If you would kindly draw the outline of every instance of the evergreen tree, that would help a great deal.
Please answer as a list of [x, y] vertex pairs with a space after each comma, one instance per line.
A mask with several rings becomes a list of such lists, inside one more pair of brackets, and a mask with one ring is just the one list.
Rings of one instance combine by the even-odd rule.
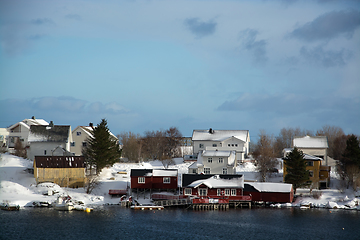
[[27, 153], [26, 149], [22, 144], [20, 140], [20, 138], [16, 138], [15, 146], [14, 147], [15, 151], [14, 155], [19, 156], [17, 157], [27, 158]]
[[346, 142], [346, 147], [342, 156], [339, 160], [338, 165], [338, 171], [341, 176], [346, 182], [346, 184], [347, 188], [351, 186], [351, 184], [355, 190], [358, 185], [359, 185], [360, 177], [360, 150], [359, 141], [355, 135], [350, 135]]
[[83, 152], [85, 158], [88, 165], [92, 166], [96, 166], [96, 174], [100, 173], [102, 169], [108, 166], [111, 166], [119, 160], [121, 156], [121, 151], [117, 139], [110, 135], [106, 119], [102, 119], [101, 123], [100, 123], [93, 129], [92, 133], [92, 137], [87, 139], [87, 145]]
[[286, 171], [285, 180], [286, 183], [290, 183], [293, 185], [294, 191], [295, 193], [297, 188], [308, 185], [307, 181], [309, 181], [309, 173], [307, 169], [306, 171], [306, 161], [304, 160], [304, 156], [303, 152], [295, 147], [284, 159], [286, 167]]

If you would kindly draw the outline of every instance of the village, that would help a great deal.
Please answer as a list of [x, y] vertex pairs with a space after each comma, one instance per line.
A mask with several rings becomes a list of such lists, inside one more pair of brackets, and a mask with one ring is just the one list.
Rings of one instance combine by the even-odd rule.
[[[75, 210], [90, 211], [100, 205], [117, 204], [134, 209], [149, 210], [177, 207], [198, 210], [226, 210], [230, 208], [251, 208], [261, 206], [284, 207], [298, 207], [305, 209], [313, 207], [350, 209], [359, 210], [357, 191], [347, 191], [339, 190], [338, 179], [335, 169], [335, 161], [327, 155], [328, 143], [326, 137], [299, 136], [293, 139], [293, 145], [283, 150], [285, 156], [294, 146], [304, 152], [304, 157], [310, 176], [309, 188], [299, 189], [295, 192], [292, 184], [284, 183], [286, 167], [282, 158], [277, 159], [277, 165], [267, 182], [260, 182], [249, 149], [250, 135], [248, 130], [194, 130], [190, 139], [186, 138], [186, 145], [182, 147], [183, 156], [173, 159], [173, 163], [166, 166], [159, 160], [131, 163], [123, 159], [112, 166], [103, 169], [94, 183], [91, 193], [86, 193], [85, 188], [89, 181], [84, 157], [81, 153], [81, 149], [86, 143], [86, 139], [91, 136], [94, 125], [80, 126], [71, 131], [71, 126], [58, 125], [34, 117], [17, 123], [6, 129], [1, 129], [3, 144], [9, 152], [1, 155], [0, 166], [1, 193], [0, 200], [3, 209], [17, 210], [23, 207], [52, 207], [59, 210]], [[27, 158], [16, 157], [11, 154], [18, 139], [26, 146]], [[116, 138], [114, 134], [110, 133], [111, 137]]]

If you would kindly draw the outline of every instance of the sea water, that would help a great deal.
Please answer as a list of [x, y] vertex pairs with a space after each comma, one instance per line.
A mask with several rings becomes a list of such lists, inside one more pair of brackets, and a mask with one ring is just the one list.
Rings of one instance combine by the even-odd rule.
[[115, 205], [98, 208], [89, 213], [80, 211], [60, 211], [50, 208], [25, 208], [18, 211], [0, 211], [0, 239], [60, 239], [64, 240], [97, 239], [232, 239], [354, 239], [360, 239], [360, 212], [347, 210], [312, 209], [302, 210], [295, 208], [278, 209], [274, 208], [234, 209], [223, 211], [216, 210], [208, 211], [198, 211], [182, 209], [148, 210], [133, 210]]

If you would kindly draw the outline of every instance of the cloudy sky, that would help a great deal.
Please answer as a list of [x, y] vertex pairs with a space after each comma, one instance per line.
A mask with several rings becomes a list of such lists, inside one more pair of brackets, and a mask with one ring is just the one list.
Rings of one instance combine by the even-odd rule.
[[59, 124], [69, 124], [74, 128], [79, 125], [98, 124], [103, 117], [107, 119], [110, 130], [115, 134], [127, 131], [143, 134], [147, 130], [167, 129], [172, 126], [178, 127], [184, 136], [191, 136], [193, 129], [226, 129], [249, 130], [253, 141], [261, 130], [278, 135], [280, 129], [286, 127], [296, 127], [315, 131], [325, 125], [341, 127], [347, 133], [360, 134], [360, 1], [333, 1], [329, 0], [307, 1], [292, 1], [190, 0], [133, 0], [123, 1], [71, 0], [37, 1], [33, 0], [13, 1], [0, 0], [0, 127], [5, 127], [32, 116]]

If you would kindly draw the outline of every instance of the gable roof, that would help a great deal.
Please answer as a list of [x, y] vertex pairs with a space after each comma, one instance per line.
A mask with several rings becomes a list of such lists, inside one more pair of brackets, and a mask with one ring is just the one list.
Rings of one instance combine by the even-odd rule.
[[178, 174], [178, 170], [176, 169], [131, 169], [130, 177], [140, 177], [145, 176], [149, 177], [153, 176], [157, 177], [158, 176], [162, 176], [166, 177], [173, 176], [177, 176]]
[[182, 174], [182, 187], [186, 187], [193, 183], [193, 182], [201, 180], [205, 180], [211, 178], [215, 176], [217, 176], [218, 179], [225, 179], [225, 180], [242, 178], [243, 176], [244, 175], [234, 174], [223, 174], [219, 175], [211, 174]]
[[195, 141], [223, 141], [229, 138], [234, 137], [242, 141], [246, 142], [250, 142], [249, 135], [249, 131], [247, 130], [216, 130], [211, 129], [207, 130], [193, 130], [192, 140]]
[[69, 134], [72, 128], [68, 125], [55, 125], [51, 127], [50, 126], [36, 125], [32, 125], [30, 128], [30, 132], [28, 140], [30, 142], [67, 142], [69, 137]]
[[303, 137], [294, 137], [293, 142], [293, 146], [299, 148], [328, 148], [328, 141], [326, 136], [316, 136], [314, 137], [307, 136]]
[[[308, 154], [303, 153], [304, 156], [303, 159], [308, 160], [318, 161], [322, 161], [323, 159], [319, 157], [318, 157]], [[292, 150], [293, 151], [294, 148], [285, 148], [284, 151], [285, 154], [289, 154]]]
[[261, 182], [246, 182], [244, 191], [249, 191], [249, 192], [253, 191], [264, 192], [291, 192], [292, 190], [292, 184], [283, 183], [279, 183]]
[[[198, 154], [197, 161], [195, 162], [197, 166], [202, 166], [204, 163], [204, 157], [227, 157], [227, 165], [230, 166], [235, 166], [236, 161], [236, 152], [234, 151], [226, 151], [208, 150], [203, 150], [205, 151], [200, 151]], [[193, 167], [196, 165], [192, 166]]]
[[[90, 137], [93, 137], [92, 131], [94, 130], [92, 129], [97, 127], [95, 125], [94, 127], [88, 126], [79, 126], [77, 127], [72, 131], [73, 133], [77, 131], [78, 131], [79, 127], [84, 132]], [[114, 135], [114, 134], [109, 131], [110, 136], [116, 139], [118, 138]]]
[[197, 188], [203, 185], [207, 186], [209, 188], [243, 188], [244, 186], [244, 180], [242, 175], [238, 175], [238, 178], [234, 178], [228, 179], [221, 178], [217, 175], [215, 175], [211, 177], [210, 178], [198, 180], [193, 182], [186, 187], [195, 188]]
[[13, 129], [19, 125], [21, 125], [27, 128], [28, 129], [31, 127], [29, 126], [36, 125], [45, 125], [45, 126], [49, 125], [49, 123], [42, 119], [25, 119], [20, 122], [16, 123], [9, 127], [8, 128], [9, 130]]

